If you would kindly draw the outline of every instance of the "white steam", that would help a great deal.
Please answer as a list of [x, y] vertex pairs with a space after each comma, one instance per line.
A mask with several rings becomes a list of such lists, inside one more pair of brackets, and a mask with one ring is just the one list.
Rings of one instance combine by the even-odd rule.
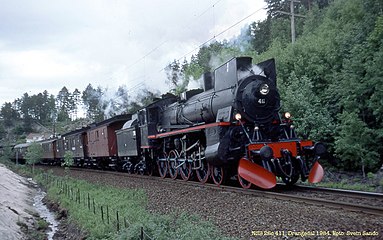
[[124, 85], [119, 87], [118, 88], [118, 89], [111, 88], [107, 88], [103, 90], [103, 93], [100, 99], [99, 105], [100, 105], [104, 112], [104, 117], [109, 118], [113, 116], [122, 114], [127, 113], [129, 105], [129, 98], [128, 91], [127, 87]]
[[187, 86], [187, 90], [199, 89], [203, 89], [203, 85], [202, 78], [198, 79], [195, 80], [195, 79], [190, 80]]
[[244, 71], [238, 71], [238, 79], [241, 79], [247, 77], [251, 75], [260, 75], [266, 77], [265, 73], [264, 75], [264, 70], [257, 65], [253, 65], [252, 68]]

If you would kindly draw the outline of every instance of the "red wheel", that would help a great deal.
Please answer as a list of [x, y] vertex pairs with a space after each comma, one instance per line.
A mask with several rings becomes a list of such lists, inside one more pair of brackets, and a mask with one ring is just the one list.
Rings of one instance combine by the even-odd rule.
[[208, 162], [202, 160], [200, 168], [196, 170], [196, 175], [199, 181], [199, 182], [203, 183], [203, 184], [207, 182], [210, 175], [210, 165], [206, 163]]
[[163, 153], [163, 155], [159, 157], [158, 161], [157, 162], [159, 174], [161, 178], [165, 178], [167, 174], [168, 170], [168, 165], [167, 160], [166, 153]]
[[188, 181], [190, 179], [192, 171], [191, 167], [191, 163], [189, 162], [187, 157], [185, 153], [183, 152], [182, 152], [179, 158], [178, 165], [182, 164], [179, 168], [181, 177], [184, 181]]
[[242, 187], [242, 188], [247, 189], [251, 188], [252, 185], [250, 181], [249, 183], [248, 181], [244, 179], [238, 174], [238, 180], [240, 184]]
[[214, 182], [217, 186], [219, 186], [223, 183], [225, 175], [224, 177], [224, 171], [223, 167], [221, 167], [213, 166], [212, 168], [211, 166], [212, 172], [212, 178]]
[[178, 162], [178, 154], [175, 150], [171, 150], [169, 153], [168, 158], [168, 166], [169, 174], [172, 179], [176, 179], [178, 174], [177, 164]]

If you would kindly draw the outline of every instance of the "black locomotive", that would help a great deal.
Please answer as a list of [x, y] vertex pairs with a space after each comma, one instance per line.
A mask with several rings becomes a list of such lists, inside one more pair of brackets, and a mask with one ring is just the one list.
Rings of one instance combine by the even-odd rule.
[[171, 94], [166, 95], [132, 115], [120, 115], [88, 127], [65, 134], [61, 137], [41, 142], [49, 152], [48, 156], [54, 162], [62, 162], [65, 151], [72, 151], [76, 166], [97, 166], [103, 168], [111, 168], [144, 174], [158, 173], [163, 179], [168, 176], [174, 179], [179, 176], [185, 180], [194, 178], [203, 183], [211, 179], [218, 185], [231, 178], [237, 177], [242, 187], [249, 188], [253, 184], [262, 188], [273, 188], [276, 184], [276, 177], [280, 177], [286, 184], [293, 184], [300, 178], [315, 183], [323, 178], [323, 169], [317, 160], [327, 151], [323, 144], [297, 138], [294, 132], [294, 127], [288, 113], [283, 117], [279, 115], [280, 105], [280, 98], [277, 88], [275, 63], [273, 58], [253, 66], [250, 57], [238, 57], [226, 62], [211, 73], [207, 73], [200, 79], [203, 83], [203, 89], [190, 90], [178, 97]]
[[[273, 188], [276, 183], [276, 176], [280, 177], [288, 184], [294, 184], [300, 177], [305, 181], [308, 177], [310, 182], [319, 182], [323, 175], [323, 170], [317, 161], [325, 151], [323, 144], [318, 143], [314, 145], [312, 141], [303, 141], [295, 136], [294, 127], [289, 117], [283, 118], [279, 115], [280, 106], [280, 97], [277, 89], [275, 64], [274, 59], [268, 60], [253, 66], [251, 57], [241, 57], [231, 59], [211, 73], [203, 74], [203, 89], [193, 90], [184, 93], [178, 98], [172, 95], [168, 95], [141, 110], [127, 125], [125, 131], [130, 140], [125, 144], [132, 155], [127, 158], [127, 166], [139, 166], [140, 171], [151, 169], [157, 164], [159, 176], [175, 178], [179, 175], [186, 181], [193, 175], [201, 182], [206, 182], [210, 177], [218, 185], [227, 179], [237, 176], [242, 186], [247, 188], [254, 184], [263, 188]], [[138, 165], [132, 163], [139, 161]]]

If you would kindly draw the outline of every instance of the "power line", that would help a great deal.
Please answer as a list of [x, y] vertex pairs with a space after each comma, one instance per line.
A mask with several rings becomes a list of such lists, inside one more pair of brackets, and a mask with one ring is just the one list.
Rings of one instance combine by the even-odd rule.
[[[150, 55], [157, 50], [163, 45], [169, 41], [170, 40], [166, 40], [164, 41], [155, 47], [147, 53], [142, 57], [138, 59], [128, 66], [126, 68], [127, 70], [134, 66], [143, 60], [148, 56]], [[202, 16], [207, 13], [210, 9], [215, 7], [218, 3], [222, 1], [223, 0], [219, 0], [214, 3], [214, 4], [210, 6], [197, 16], [193, 18], [190, 22], [183, 27], [184, 28], [191, 25], [193, 22], [194, 21]]]
[[[266, 5], [265, 5], [235, 23], [212, 37], [190, 51], [183, 55], [179, 58], [176, 60], [178, 61], [182, 60], [184, 58], [197, 50], [218, 37], [225, 33], [236, 26], [244, 21], [257, 13], [266, 7]], [[127, 67], [127, 69], [131, 69], [130, 68], [146, 58], [148, 56], [154, 52], [167, 42], [170, 40], [166, 40], [154, 48], [142, 57]], [[216, 2], [196, 17], [197, 19], [202, 16], [212, 8], [214, 8], [218, 3], [222, 1], [223, 0], [219, 0]], [[139, 86], [144, 85], [144, 80], [138, 84]], [[164, 71], [166, 67], [165, 67], [161, 69], [158, 71], [160, 72]], [[131, 91], [137, 88], [137, 85], [130, 90]], [[192, 21], [191, 22], [186, 25], [190, 25]]]
[[[145, 55], [138, 59], [128, 66], [125, 67], [126, 71], [130, 69], [137, 64], [146, 59], [146, 57], [147, 57], [157, 50], [166, 43], [170, 41], [169, 40], [165, 40], [145, 54]], [[183, 29], [187, 28], [197, 19], [201, 17], [207, 13], [210, 9], [214, 8], [217, 4], [221, 2], [223, 0], [219, 0], [214, 3], [214, 4], [210, 6], [201, 13], [195, 17], [185, 25], [182, 27]], [[145, 79], [138, 84], [134, 86], [130, 89], [128, 91], [133, 93], [137, 91], [140, 87], [144, 85], [145, 81]], [[129, 82], [131, 82], [135, 80], [136, 79], [143, 78], [141, 77], [145, 78], [145, 74], [144, 76], [137, 77]]]
[[126, 67], [127, 70], [131, 68], [132, 67], [146, 58], [146, 57], [150, 55], [158, 49], [167, 42], [169, 41], [167, 40], [163, 42], [154, 48], [142, 57], [137, 60], [132, 64]]
[[[176, 60], [178, 61], [182, 60], [182, 59], [198, 49], [202, 47], [213, 40], [217, 37], [223, 34], [239, 24], [252, 16], [258, 12], [266, 7], [266, 5], [261, 8], [255, 11], [249, 15], [235, 23], [229, 27], [222, 31], [216, 35], [215, 35], [192, 50], [185, 54], [181, 57]], [[164, 68], [163, 68], [159, 71], [161, 72], [162, 71], [166, 69]]]
[[212, 8], [216, 7], [214, 6], [216, 5], [223, 0], [219, 0], [212, 5], [199, 15], [196, 17], [197, 19], [202, 16]]
[[140, 88], [142, 86], [144, 86], [144, 81], [141, 81], [141, 82], [129, 89], [128, 88], [128, 92], [132, 92], [132, 93], [136, 92], [136, 90]]

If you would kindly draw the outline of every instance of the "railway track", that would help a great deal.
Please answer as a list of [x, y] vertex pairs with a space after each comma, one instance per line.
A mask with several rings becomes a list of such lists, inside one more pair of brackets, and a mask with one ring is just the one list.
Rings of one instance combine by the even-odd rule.
[[194, 181], [184, 181], [180, 179], [175, 180], [168, 178], [163, 179], [158, 177], [132, 174], [120, 172], [106, 171], [90, 169], [84, 169], [74, 168], [71, 170], [80, 171], [84, 171], [95, 172], [108, 175], [109, 174], [121, 176], [128, 178], [139, 178], [154, 181], [159, 181], [170, 184], [181, 184], [200, 188], [204, 188], [219, 191], [224, 191], [237, 193], [255, 196], [294, 202], [309, 205], [324, 206], [342, 210], [383, 216], [383, 194], [348, 190], [311, 187], [299, 185], [288, 188], [280, 186], [275, 189], [270, 191], [254, 189], [243, 189], [239, 187], [224, 185], [219, 186], [209, 183], [202, 184]]
[[293, 189], [292, 193], [295, 193], [295, 191], [302, 195], [306, 194], [321, 194], [321, 196], [327, 195], [326, 199], [327, 198], [331, 199], [335, 201], [340, 201], [350, 199], [354, 201], [367, 201], [368, 204], [373, 207], [383, 207], [383, 194], [379, 193], [359, 191], [339, 189], [316, 187], [301, 185], [295, 185]]
[[[244, 189], [236, 187], [223, 185], [218, 187], [213, 184], [205, 184], [204, 187], [206, 187], [217, 190], [221, 189], [221, 190], [251, 195], [288, 201], [292, 201], [305, 204], [324, 206], [350, 211], [359, 212], [383, 216], [383, 194], [352, 191], [337, 189], [327, 189], [319, 188], [317, 189], [313, 187], [309, 188], [310, 194], [305, 187], [299, 186], [296, 189], [305, 189], [303, 192], [298, 190], [289, 193], [289, 190], [279, 191], [269, 191], [253, 189]], [[197, 182], [194, 182], [190, 185], [202, 185]], [[322, 194], [326, 192], [326, 196]], [[181, 180], [181, 182], [185, 183]]]

